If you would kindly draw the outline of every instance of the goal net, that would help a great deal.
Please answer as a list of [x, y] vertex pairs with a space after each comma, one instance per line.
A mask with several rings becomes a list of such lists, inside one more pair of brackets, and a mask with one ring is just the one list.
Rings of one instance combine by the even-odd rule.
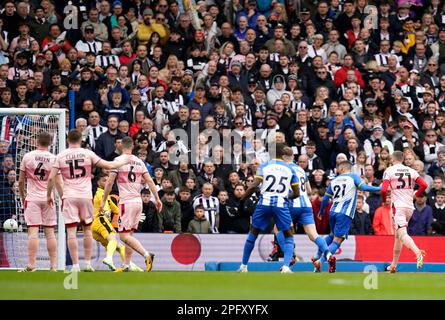
[[[37, 148], [37, 137], [40, 132], [45, 131], [51, 134], [53, 140], [49, 150], [55, 155], [65, 148], [66, 126], [66, 109], [35, 109], [13, 108], [0, 108], [0, 115], [0, 268], [24, 268], [27, 264], [27, 230], [25, 222], [23, 204], [19, 196], [18, 185], [19, 168], [24, 155]], [[58, 220], [58, 226], [55, 230], [58, 244], [58, 269], [63, 270], [65, 266], [65, 252], [66, 248], [65, 237], [65, 229], [60, 208], [61, 202], [57, 197], [55, 203]], [[47, 252], [43, 229], [39, 230], [39, 247], [36, 268], [49, 269], [49, 258]], [[14, 219], [18, 224], [17, 232], [6, 232], [3, 228], [4, 222], [9, 219]]]

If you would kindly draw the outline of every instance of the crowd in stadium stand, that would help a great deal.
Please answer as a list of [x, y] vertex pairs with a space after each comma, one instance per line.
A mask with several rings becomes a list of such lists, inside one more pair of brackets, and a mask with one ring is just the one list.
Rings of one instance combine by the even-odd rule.
[[[210, 0], [193, 2], [180, 0], [72, 1], [29, 0], [25, 1], [2, 1], [0, 19], [0, 222], [18, 214], [17, 175], [15, 156], [17, 132], [22, 116], [1, 116], [1, 108], [65, 108], [69, 119], [71, 106], [75, 108], [75, 127], [84, 134], [84, 146], [108, 161], [121, 154], [121, 138], [130, 135], [136, 143], [135, 154], [145, 161], [162, 197], [164, 209], [157, 215], [148, 190], [142, 190], [144, 209], [140, 225], [140, 232], [174, 232], [247, 233], [258, 194], [246, 201], [241, 200], [246, 188], [252, 183], [258, 166], [269, 159], [267, 147], [271, 137], [292, 147], [296, 162], [307, 172], [312, 190], [310, 197], [316, 215], [328, 183], [336, 174], [336, 163], [345, 159], [353, 163], [353, 171], [369, 184], [380, 185], [383, 172], [390, 164], [390, 156], [395, 149], [405, 152], [405, 164], [417, 170], [429, 184], [427, 193], [415, 201], [415, 211], [409, 227], [410, 235], [445, 235], [445, 2], [438, 0], [318, 0]], [[394, 235], [389, 202], [381, 203], [381, 196], [359, 193], [356, 215], [352, 223], [351, 234]], [[318, 233], [329, 233], [328, 209], [322, 220], [315, 218]], [[214, 131], [230, 141], [229, 148], [212, 144]], [[173, 129], [183, 129], [190, 138], [185, 140], [173, 133]], [[74, 90], [74, 103], [70, 104], [69, 93]], [[193, 209], [203, 205], [204, 213]], [[297, 226], [297, 233], [303, 233], [301, 226]]]

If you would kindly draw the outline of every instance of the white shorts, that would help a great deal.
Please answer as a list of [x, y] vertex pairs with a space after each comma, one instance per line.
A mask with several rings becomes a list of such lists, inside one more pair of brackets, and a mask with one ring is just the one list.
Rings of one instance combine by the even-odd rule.
[[24, 211], [25, 221], [28, 227], [34, 227], [38, 226], [49, 227], [53, 227], [57, 225], [57, 220], [55, 208], [49, 206], [46, 201], [25, 201], [24, 206]]
[[93, 222], [94, 214], [94, 210], [93, 203], [91, 199], [79, 198], [68, 198], [64, 199], [63, 198], [62, 207], [64, 217], [64, 221], [65, 225], [69, 224], [73, 224], [81, 222], [85, 225], [89, 225]]
[[143, 207], [142, 202], [129, 202], [120, 204], [120, 214], [119, 233], [131, 232], [132, 231], [137, 230], [139, 223]]
[[414, 209], [410, 208], [395, 208], [393, 204], [392, 209], [392, 215], [394, 223], [395, 228], [396, 230], [400, 228], [407, 227], [410, 220], [413, 214]]

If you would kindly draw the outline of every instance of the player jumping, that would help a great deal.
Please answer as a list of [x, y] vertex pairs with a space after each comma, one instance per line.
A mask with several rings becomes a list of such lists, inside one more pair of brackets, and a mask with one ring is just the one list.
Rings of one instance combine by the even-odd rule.
[[78, 259], [77, 224], [82, 221], [84, 234], [84, 251], [86, 267], [84, 271], [91, 272], [95, 271], [91, 265], [92, 250], [93, 242], [91, 225], [93, 221], [94, 213], [91, 178], [93, 166], [97, 166], [106, 169], [116, 169], [129, 162], [129, 158], [122, 158], [118, 161], [109, 162], [102, 159], [93, 152], [80, 147], [82, 142], [82, 133], [74, 129], [68, 133], [68, 148], [57, 155], [56, 160], [51, 171], [48, 182], [47, 195], [47, 201], [50, 206], [54, 206], [54, 201], [52, 195], [55, 177], [60, 172], [64, 183], [62, 209], [67, 232], [67, 244], [73, 265], [71, 271], [76, 272], [80, 271]]
[[104, 206], [116, 178], [119, 191], [119, 201], [121, 221], [119, 225], [119, 232], [121, 240], [125, 243], [125, 260], [122, 272], [130, 271], [130, 262], [133, 249], [145, 258], [146, 266], [146, 271], [151, 271], [153, 262], [154, 254], [148, 252], [137, 239], [133, 237], [133, 233], [138, 227], [142, 210], [142, 200], [141, 196], [142, 178], [148, 186], [155, 199], [155, 205], [159, 213], [162, 209], [162, 203], [157, 192], [156, 186], [149, 174], [146, 165], [137, 157], [132, 155], [133, 147], [133, 140], [129, 137], [124, 137], [122, 140], [123, 155], [115, 159], [118, 160], [128, 157], [132, 160], [127, 164], [115, 171], [112, 171], [105, 187], [100, 210], [103, 211]]
[[329, 264], [329, 272], [332, 273], [336, 271], [336, 259], [334, 255], [341, 245], [343, 241], [347, 238], [350, 226], [355, 213], [357, 194], [358, 189], [371, 192], [380, 192], [381, 188], [367, 185], [355, 174], [351, 172], [352, 164], [348, 161], [344, 161], [339, 164], [337, 168], [339, 175], [331, 181], [323, 198], [318, 215], [321, 217], [330, 198], [332, 198], [332, 205], [330, 211], [330, 218], [331, 234], [325, 237], [325, 241], [329, 247], [326, 255], [319, 249], [313, 260], [315, 268], [314, 272], [320, 272], [322, 263], [327, 259]]
[[[46, 198], [48, 179], [56, 156], [48, 151], [52, 139], [50, 134], [46, 132], [41, 132], [38, 137], [37, 145], [37, 149], [24, 155], [20, 166], [19, 185], [20, 196], [25, 209], [24, 214], [28, 230], [28, 266], [21, 272], [33, 272], [36, 268], [36, 257], [39, 246], [39, 227], [43, 225], [50, 261], [50, 271], [57, 271], [57, 245], [54, 228], [57, 224], [57, 216], [54, 208], [48, 205], [44, 199]], [[63, 193], [61, 183], [60, 174], [56, 178], [56, 186], [60, 194]], [[25, 177], [27, 182], [27, 190], [25, 198]]]
[[394, 246], [393, 251], [393, 259], [391, 264], [388, 269], [392, 273], [396, 272], [397, 263], [404, 245], [412, 251], [417, 256], [417, 268], [420, 269], [423, 265], [425, 251], [418, 248], [411, 237], [408, 235], [407, 230], [408, 223], [412, 216], [414, 208], [413, 203], [414, 184], [416, 183], [420, 186], [415, 195], [417, 198], [426, 190], [428, 186], [424, 179], [419, 176], [418, 172], [404, 165], [403, 166], [404, 154], [400, 151], [395, 151], [392, 155], [392, 166], [386, 169], [383, 176], [382, 188], [381, 192], [383, 201], [385, 203], [388, 187], [391, 187], [391, 205], [394, 224], [396, 229]]
[[[249, 199], [257, 187], [261, 184], [261, 195], [253, 215], [251, 229], [247, 237], [244, 249], [242, 263], [237, 272], [248, 272], [247, 264], [259, 233], [262, 230], [266, 230], [269, 226], [271, 217], [273, 217], [278, 230], [283, 232], [284, 240], [283, 250], [284, 252], [284, 264], [281, 269], [281, 273], [292, 273], [289, 267], [293, 252], [294, 241], [291, 229], [291, 219], [289, 211], [289, 199], [297, 197], [299, 193], [298, 182], [298, 178], [288, 163], [283, 160], [283, 155], [290, 149], [282, 144], [276, 144], [276, 151], [277, 159], [270, 160], [260, 166], [253, 184], [246, 192], [243, 199]], [[293, 193], [292, 197], [288, 197], [292, 188]]]

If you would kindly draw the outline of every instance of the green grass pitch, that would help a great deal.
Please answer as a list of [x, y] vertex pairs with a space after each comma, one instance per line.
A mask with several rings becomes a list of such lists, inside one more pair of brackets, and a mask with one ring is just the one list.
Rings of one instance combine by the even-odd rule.
[[41, 271], [32, 273], [19, 273], [15, 271], [0, 271], [0, 299], [129, 299], [133, 300], [140, 299], [172, 300], [177, 299], [191, 300], [196, 299], [206, 300], [221, 299], [244, 299], [248, 300], [257, 299], [285, 300], [310, 299], [445, 299], [445, 287], [444, 274], [436, 273], [402, 273], [394, 274], [378, 273], [378, 290], [366, 290], [363, 285], [367, 274], [357, 273], [316, 274], [306, 273], [283, 274], [268, 272], [255, 272], [240, 274], [233, 272], [177, 272], [125, 273], [99, 272], [78, 274], [78, 290], [66, 290], [63, 285], [66, 274], [60, 272], [54, 273]]

